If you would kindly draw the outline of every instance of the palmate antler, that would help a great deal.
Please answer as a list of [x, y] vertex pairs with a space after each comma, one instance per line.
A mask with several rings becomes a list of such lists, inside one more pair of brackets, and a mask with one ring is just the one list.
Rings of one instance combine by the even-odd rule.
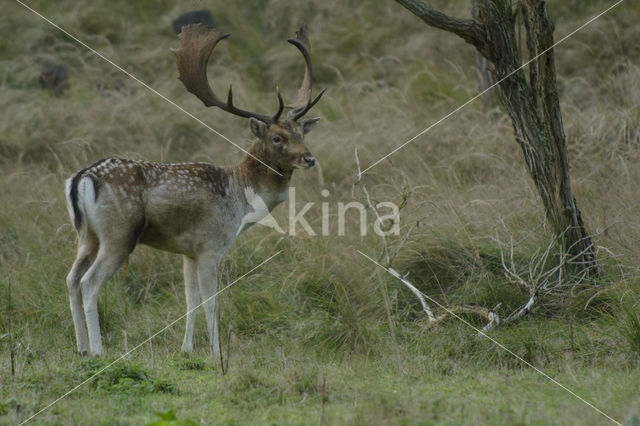
[[171, 49], [175, 54], [180, 77], [187, 90], [200, 99], [206, 107], [215, 106], [233, 114], [247, 118], [255, 118], [266, 123], [277, 122], [283, 110], [283, 100], [278, 92], [279, 106], [278, 112], [272, 117], [236, 108], [233, 104], [233, 97], [231, 85], [229, 89], [226, 102], [224, 102], [214, 93], [209, 84], [206, 71], [207, 63], [212, 52], [219, 41], [229, 36], [199, 23], [184, 27], [179, 35], [181, 43], [179, 49]]
[[[187, 90], [200, 99], [207, 107], [215, 106], [235, 115], [247, 118], [254, 118], [269, 124], [278, 122], [284, 108], [283, 100], [278, 89], [276, 91], [279, 104], [278, 110], [273, 116], [265, 115], [237, 108], [233, 104], [233, 97], [231, 85], [229, 89], [226, 102], [222, 101], [212, 90], [207, 77], [206, 69], [209, 58], [217, 43], [230, 35], [209, 28], [202, 24], [193, 24], [183, 28], [179, 36], [181, 43], [179, 49], [171, 49], [175, 53], [180, 77]], [[305, 74], [302, 85], [298, 92], [298, 98], [295, 104], [291, 106], [292, 110], [287, 115], [287, 119], [297, 120], [306, 114], [317, 102], [323, 94], [324, 90], [311, 102], [311, 94], [312, 66], [310, 55], [310, 45], [304, 23], [296, 33], [296, 38], [289, 39], [301, 52], [305, 60], [306, 66]]]

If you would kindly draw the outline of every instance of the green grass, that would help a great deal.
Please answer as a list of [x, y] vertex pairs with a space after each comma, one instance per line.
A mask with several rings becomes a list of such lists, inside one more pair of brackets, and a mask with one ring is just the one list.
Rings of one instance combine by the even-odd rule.
[[[42, 415], [40, 422], [93, 424], [144, 423], [154, 421], [155, 414], [173, 410], [179, 419], [203, 423], [287, 423], [291, 424], [421, 422], [428, 424], [479, 422], [510, 424], [570, 424], [578, 421], [582, 424], [602, 424], [602, 417], [531, 369], [524, 366], [483, 340], [478, 340], [472, 331], [453, 324], [425, 335], [407, 330], [401, 339], [412, 339], [420, 345], [402, 345], [400, 355], [328, 353], [320, 347], [295, 345], [296, 333], [274, 333], [234, 342], [229, 373], [222, 377], [215, 362], [206, 361], [203, 368], [190, 369], [176, 368], [169, 352], [155, 348], [155, 367], [141, 367], [140, 361], [122, 361]], [[541, 322], [495, 333], [494, 337], [503, 341], [521, 356], [615, 418], [621, 418], [640, 408], [634, 394], [640, 392], [635, 365], [620, 364], [609, 355], [594, 356], [591, 347], [611, 342], [597, 342], [605, 328], [578, 327], [575, 331], [580, 351], [571, 351], [558, 335], [558, 325]], [[56, 360], [65, 368], [48, 366], [41, 360], [31, 362], [17, 379], [7, 380], [4, 394], [8, 422], [23, 419], [63, 391], [77, 384], [103, 362], [89, 363], [69, 354]], [[144, 347], [133, 358], [149, 363], [150, 349]], [[150, 374], [163, 377], [164, 389], [149, 381]], [[392, 344], [386, 336], [380, 342], [392, 352]], [[35, 401], [30, 395], [36, 388], [40, 397]], [[538, 348], [537, 343], [546, 340], [555, 341]]]
[[[177, 323], [33, 419], [41, 424], [605, 424], [607, 419], [453, 317], [430, 326], [416, 298], [401, 283], [356, 253], [356, 248], [376, 258], [383, 250], [376, 234], [360, 237], [356, 214], [348, 215], [346, 236], [337, 237], [337, 217], [331, 216], [331, 236], [284, 236], [256, 226], [242, 236], [223, 259], [220, 275], [221, 286], [234, 280], [280, 249], [283, 253], [221, 295], [222, 348], [231, 342], [228, 374], [207, 354], [203, 314], [197, 319], [194, 355], [179, 354], [184, 322]], [[75, 341], [64, 278], [75, 256], [75, 236], [64, 205], [63, 180], [97, 159], [112, 155], [160, 161], [204, 161], [225, 165], [238, 161], [242, 153], [13, 2], [9, 3], [0, 31], [0, 425], [22, 422], [120, 356], [132, 348], [186, 312], [180, 258], [140, 246], [100, 295], [99, 310], [107, 354], [104, 359], [84, 359], [73, 353]], [[473, 49], [455, 37], [427, 27], [394, 2], [304, 1], [293, 10], [285, 0], [207, 3], [221, 29], [233, 35], [216, 49], [209, 73], [217, 89], [232, 83], [237, 105], [267, 113], [275, 106], [274, 85], [278, 82], [287, 101], [292, 98], [303, 69], [298, 53], [284, 41], [303, 20], [309, 24], [315, 67], [314, 87], [330, 89], [313, 111], [324, 120], [306, 139], [320, 166], [293, 177], [298, 206], [317, 203], [306, 217], [317, 232], [322, 224], [320, 203], [329, 200], [335, 213], [337, 203], [359, 199], [354, 152], [357, 146], [362, 167], [366, 167], [476, 94], [477, 79]], [[555, 49], [575, 196], [597, 245], [604, 274], [565, 298], [540, 298], [532, 315], [490, 332], [490, 336], [618, 421], [633, 425], [639, 423], [640, 349], [640, 227], [639, 223], [640, 95], [640, 7], [626, 2]], [[499, 104], [475, 102], [364, 175], [363, 180], [374, 200], [408, 201], [402, 210], [401, 235], [388, 240], [392, 252], [399, 250], [392, 264], [422, 291], [445, 305], [467, 304], [495, 308], [502, 319], [526, 302], [530, 294], [505, 276], [500, 255], [514, 243], [514, 268], [525, 278], [551, 239], [535, 189], [527, 174], [507, 116]], [[77, 3], [66, 1], [28, 3], [242, 146], [248, 146], [250, 133], [245, 121], [219, 111], [207, 110], [180, 85], [170, 49], [178, 44], [169, 24], [180, 12], [194, 8], [192, 2], [159, 0]], [[611, 4], [603, 1], [555, 1], [547, 2], [559, 39]], [[70, 67], [71, 90], [59, 99], [39, 89], [37, 77], [43, 64], [62, 61]], [[433, 2], [455, 16], [469, 15], [469, 1]], [[285, 227], [287, 205], [273, 213]], [[485, 326], [482, 317], [463, 315], [476, 327]], [[554, 254], [544, 261], [548, 268], [559, 263]]]

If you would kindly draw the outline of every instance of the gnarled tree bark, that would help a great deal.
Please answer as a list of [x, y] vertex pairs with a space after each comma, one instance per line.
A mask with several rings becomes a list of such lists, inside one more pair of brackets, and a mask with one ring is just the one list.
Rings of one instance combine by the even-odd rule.
[[[573, 194], [571, 183], [566, 142], [558, 95], [553, 48], [553, 25], [547, 14], [544, 0], [522, 0], [515, 3], [509, 0], [477, 0], [477, 19], [459, 19], [448, 16], [434, 9], [421, 0], [395, 0], [429, 25], [455, 34], [474, 46], [480, 54], [493, 64], [494, 79], [499, 82], [499, 90], [502, 101], [512, 121], [516, 141], [521, 147], [526, 165], [544, 205], [547, 219], [556, 235], [561, 236], [563, 249], [573, 257], [573, 263], [582, 271], [597, 275], [598, 269], [595, 248], [583, 222]], [[526, 44], [530, 59], [528, 80], [522, 67], [522, 53], [516, 37], [516, 15], [522, 13], [526, 35]]]
[[[490, 104], [493, 94], [489, 89], [493, 86], [494, 82], [493, 76], [490, 70], [489, 62], [480, 52], [476, 51], [476, 63], [478, 70], [479, 79], [478, 90], [479, 93], [483, 93], [482, 100], [486, 108]], [[478, 9], [477, 2], [481, 0], [472, 0], [472, 16], [474, 20], [478, 20]]]

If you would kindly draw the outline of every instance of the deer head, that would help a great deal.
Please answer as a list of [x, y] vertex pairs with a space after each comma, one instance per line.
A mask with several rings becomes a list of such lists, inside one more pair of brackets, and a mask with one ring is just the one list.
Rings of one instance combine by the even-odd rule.
[[287, 107], [291, 109], [283, 120], [281, 117], [285, 107], [283, 99], [277, 87], [278, 110], [272, 115], [261, 114], [238, 108], [234, 105], [232, 87], [229, 87], [226, 102], [218, 97], [212, 89], [207, 77], [206, 69], [209, 58], [217, 43], [230, 35], [208, 28], [202, 24], [194, 24], [183, 28], [179, 36], [181, 43], [179, 48], [172, 51], [176, 54], [180, 78], [187, 90], [196, 96], [208, 107], [214, 106], [235, 115], [249, 119], [251, 131], [258, 138], [250, 149], [250, 154], [277, 170], [288, 174], [295, 168], [309, 168], [315, 164], [315, 159], [304, 144], [304, 135], [310, 131], [319, 118], [301, 119], [319, 100], [324, 93], [324, 89], [313, 99], [311, 93], [313, 72], [310, 54], [310, 43], [308, 38], [306, 24], [302, 25], [296, 33], [296, 37], [287, 40], [299, 49], [304, 59], [306, 66], [304, 77], [295, 102]]

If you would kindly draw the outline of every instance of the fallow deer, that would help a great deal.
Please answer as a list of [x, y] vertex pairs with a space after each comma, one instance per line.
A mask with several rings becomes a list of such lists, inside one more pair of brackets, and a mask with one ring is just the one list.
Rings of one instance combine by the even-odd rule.
[[280, 119], [285, 105], [278, 89], [277, 96], [279, 107], [274, 115], [262, 115], [235, 107], [230, 86], [226, 102], [218, 98], [209, 85], [206, 68], [210, 56], [217, 43], [229, 35], [208, 28], [200, 23], [182, 28], [180, 47], [174, 51], [181, 80], [186, 88], [208, 107], [215, 106], [235, 115], [249, 119], [250, 128], [256, 139], [240, 163], [234, 166], [220, 167], [204, 163], [159, 163], [113, 158], [104, 159], [78, 172], [66, 181], [65, 190], [69, 213], [78, 235], [78, 253], [67, 280], [78, 350], [81, 354], [102, 355], [103, 351], [97, 307], [98, 294], [101, 288], [116, 272], [138, 243], [183, 255], [185, 289], [188, 314], [182, 350], [192, 351], [196, 307], [203, 300], [209, 340], [214, 355], [220, 353], [216, 307], [217, 277], [219, 261], [241, 232], [252, 224], [242, 219], [253, 213], [254, 197], [260, 197], [261, 205], [266, 205], [269, 211], [287, 198], [289, 182], [295, 168], [311, 168], [316, 162], [302, 140], [320, 118], [301, 119], [321, 98], [324, 90], [311, 99], [312, 67], [309, 41], [304, 23], [290, 41], [302, 53], [306, 66], [304, 77], [296, 99], [285, 119]]

